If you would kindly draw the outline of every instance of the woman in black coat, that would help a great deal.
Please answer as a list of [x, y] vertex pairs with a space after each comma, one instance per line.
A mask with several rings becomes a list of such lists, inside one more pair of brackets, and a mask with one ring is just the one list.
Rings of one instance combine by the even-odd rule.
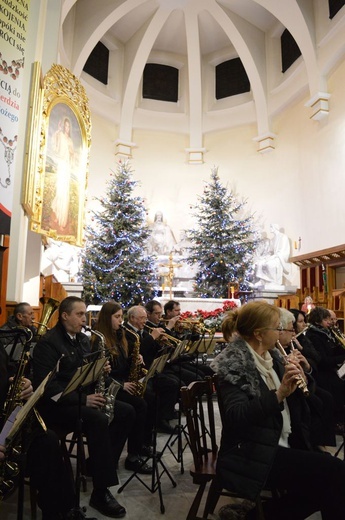
[[[310, 420], [306, 398], [297, 385], [304, 376], [300, 366], [291, 360], [284, 367], [271, 354], [282, 330], [279, 309], [264, 302], [251, 302], [228, 314], [223, 323], [223, 333], [226, 341], [234, 340], [213, 362], [212, 367], [218, 375], [220, 401], [223, 406], [223, 429], [217, 467], [217, 473], [224, 488], [237, 491], [250, 500], [255, 500], [263, 488], [272, 487], [285, 490], [281, 498], [264, 503], [265, 519], [272, 520], [305, 519], [316, 511], [321, 511], [323, 520], [332, 520], [345, 517], [345, 498], [342, 488], [345, 476], [345, 465], [343, 461], [311, 450], [308, 435], [308, 427]], [[249, 511], [247, 519], [255, 518], [255, 511]], [[298, 450], [293, 446], [298, 444]]]
[[306, 337], [313, 345], [320, 357], [315, 374], [315, 378], [319, 386], [332, 394], [334, 401], [334, 410], [336, 423], [344, 423], [345, 383], [337, 374], [337, 370], [345, 360], [345, 349], [336, 342], [330, 331], [331, 319], [329, 311], [322, 307], [316, 307], [307, 315], [308, 319], [309, 327], [306, 333]]

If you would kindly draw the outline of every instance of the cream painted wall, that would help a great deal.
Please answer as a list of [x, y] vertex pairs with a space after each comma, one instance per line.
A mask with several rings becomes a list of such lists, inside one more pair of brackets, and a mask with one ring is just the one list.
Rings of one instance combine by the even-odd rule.
[[[205, 181], [209, 181], [212, 166], [218, 166], [221, 180], [247, 200], [249, 210], [255, 212], [264, 230], [269, 234], [269, 224], [274, 221], [283, 227], [293, 244], [301, 237], [301, 249], [291, 251], [294, 256], [344, 243], [345, 149], [345, 102], [342, 85], [345, 81], [345, 62], [335, 72], [329, 81], [329, 90], [331, 94], [329, 118], [320, 123], [310, 120], [308, 109], [304, 105], [308, 98], [299, 101], [275, 120], [274, 129], [277, 135], [276, 148], [273, 152], [261, 155], [256, 150], [256, 143], [252, 140], [256, 133], [256, 125], [236, 128], [206, 135], [204, 145], [207, 150], [204, 165], [187, 165], [185, 150], [188, 146], [187, 136], [161, 132], [135, 131], [132, 139], [137, 145], [133, 152], [131, 163], [135, 178], [141, 183], [136, 193], [145, 198], [148, 210], [148, 217], [151, 222], [157, 209], [163, 211], [164, 218], [178, 239], [181, 231], [193, 225], [191, 206], [197, 204], [197, 196], [202, 194]], [[109, 175], [110, 169], [116, 169], [115, 142], [117, 129], [96, 115], [91, 118], [93, 123], [89, 183], [89, 194], [100, 196], [105, 193], [105, 180]], [[295, 269], [292, 282], [298, 285], [298, 273]], [[89, 195], [88, 207], [97, 207]]]

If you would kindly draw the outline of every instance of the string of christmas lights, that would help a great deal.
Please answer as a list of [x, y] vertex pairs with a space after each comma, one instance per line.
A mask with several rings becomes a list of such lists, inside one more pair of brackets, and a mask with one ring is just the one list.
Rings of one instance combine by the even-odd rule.
[[121, 303], [126, 307], [146, 301], [154, 297], [156, 293], [157, 281], [155, 273], [155, 261], [153, 257], [145, 253], [146, 243], [149, 235], [149, 231], [146, 224], [146, 212], [142, 198], [133, 196], [133, 191], [139, 182], [132, 180], [132, 173], [128, 161], [118, 164], [116, 173], [112, 174], [107, 184], [107, 193], [105, 197], [97, 200], [101, 203], [101, 210], [92, 212], [92, 224], [86, 229], [86, 245], [83, 257], [82, 270], [85, 302], [89, 303], [98, 304], [112, 299]]
[[254, 215], [246, 215], [244, 208], [247, 202], [243, 200], [238, 200], [234, 193], [221, 184], [218, 173], [218, 168], [214, 167], [211, 171], [211, 181], [205, 185], [203, 195], [199, 197], [199, 201], [195, 209], [194, 216], [197, 223], [196, 227], [186, 232], [187, 236], [193, 245], [189, 248], [188, 264], [197, 264], [198, 269], [195, 279], [195, 292], [198, 297], [227, 298], [229, 285], [237, 284], [240, 291], [248, 290], [248, 282], [253, 272], [253, 256], [259, 240], [259, 235], [255, 227]]

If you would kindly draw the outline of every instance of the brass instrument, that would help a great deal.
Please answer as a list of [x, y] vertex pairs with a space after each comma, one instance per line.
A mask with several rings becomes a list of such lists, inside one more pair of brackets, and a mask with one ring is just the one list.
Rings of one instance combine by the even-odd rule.
[[47, 324], [56, 310], [58, 309], [60, 302], [55, 299], [47, 297], [41, 297], [39, 301], [43, 305], [41, 317], [39, 322], [33, 322], [39, 325], [37, 332], [38, 337], [44, 335], [48, 328]]
[[345, 336], [338, 327], [333, 327], [335, 326], [329, 328], [331, 332], [342, 347], [345, 348]]
[[199, 334], [203, 334], [205, 329], [204, 325], [203, 320], [202, 318], [187, 318], [185, 319], [181, 319], [176, 322], [174, 328], [175, 329], [177, 333], [182, 334], [187, 332], [192, 333]]
[[[168, 347], [176, 348], [174, 347], [181, 342], [181, 339], [175, 338], [175, 337], [164, 332], [163, 334], [162, 332], [162, 337], [156, 340], [159, 343]], [[154, 327], [150, 327], [147, 325], [145, 325], [145, 328], [150, 330], [151, 331], [155, 330], [155, 328]]]
[[[23, 407], [25, 403], [21, 398], [21, 394], [23, 386], [26, 366], [29, 360], [30, 352], [30, 342], [33, 336], [31, 329], [24, 327], [18, 327], [18, 329], [23, 329], [26, 339], [18, 365], [16, 373], [9, 387], [8, 393], [6, 398], [2, 412], [2, 417], [4, 425], [8, 421], [13, 422], [14, 418], [19, 408]], [[6, 444], [6, 459], [0, 463], [0, 501], [6, 499], [16, 488], [19, 483], [20, 471], [18, 462], [21, 456], [22, 449], [20, 443], [20, 439], [16, 437], [8, 444]], [[42, 428], [46, 430], [43, 420], [35, 408], [32, 409]]]
[[[301, 373], [298, 375], [296, 375], [296, 383], [298, 388], [302, 390], [303, 393], [306, 397], [309, 396], [309, 392], [308, 387], [303, 375]], [[288, 356], [285, 350], [279, 341], [278, 339], [276, 342], [276, 346], [280, 352], [283, 357], [285, 365], [289, 363]], [[292, 345], [292, 354], [295, 349]]]
[[[97, 382], [95, 393], [99, 393], [105, 398], [106, 402], [103, 407], [102, 410], [108, 419], [108, 423], [110, 424], [114, 417], [114, 406], [117, 392], [121, 386], [118, 382], [112, 379], [108, 387], [106, 387], [106, 382], [105, 373], [103, 369]], [[101, 347], [101, 352], [100, 356], [105, 359], [106, 353], [105, 339], [104, 335], [100, 332], [85, 326], [85, 330], [90, 332], [95, 335], [100, 339]]]
[[147, 374], [147, 370], [140, 365], [142, 365], [140, 355], [140, 336], [135, 331], [130, 329], [126, 327], [126, 331], [130, 332], [135, 338], [135, 341], [132, 354], [131, 355], [131, 363], [129, 377], [129, 382], [136, 384], [135, 385], [135, 396], [143, 397], [144, 393], [146, 389], [146, 385], [142, 382], [140, 380]]

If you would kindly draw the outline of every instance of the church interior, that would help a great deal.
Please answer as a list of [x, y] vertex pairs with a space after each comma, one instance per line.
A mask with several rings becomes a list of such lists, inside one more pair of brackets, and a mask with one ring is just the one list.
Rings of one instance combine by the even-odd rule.
[[[183, 275], [182, 252], [186, 231], [195, 225], [192, 208], [196, 208], [213, 168], [217, 168], [220, 181], [245, 201], [249, 212], [255, 216], [261, 238], [272, 241], [277, 231], [285, 241], [284, 268], [278, 280], [271, 277], [263, 254], [249, 295], [284, 308], [300, 308], [309, 296], [314, 304], [334, 311], [343, 332], [345, 321], [345, 213], [344, 208], [345, 178], [345, 0], [150, 0], [31, 0], [10, 2], [2, 0], [5, 32], [0, 38], [5, 47], [0, 56], [0, 260], [0, 326], [6, 322], [18, 302], [28, 302], [33, 308], [36, 322], [40, 322], [44, 297], [60, 301], [68, 295], [82, 295], [83, 283], [78, 273], [78, 258], [84, 246], [84, 230], [90, 225], [118, 165], [128, 161], [136, 182], [135, 195], [144, 199], [148, 226], [165, 234], [164, 243], [151, 241], [151, 252], [166, 264], [160, 294], [163, 302], [178, 297], [182, 311], [194, 311], [201, 304], [192, 300], [193, 271]], [[62, 124], [73, 130], [73, 154], [78, 156], [78, 173], [66, 180], [62, 163], [60, 179], [60, 198], [45, 200], [37, 187], [49, 170], [49, 149], [56, 144], [54, 130], [62, 130]], [[184, 518], [195, 495], [188, 469], [179, 478], [177, 489], [168, 490], [165, 518]], [[160, 517], [157, 494], [151, 496], [135, 484], [133, 494], [129, 487], [124, 493], [129, 520]], [[44, 84], [48, 84], [56, 96], [48, 111], [42, 100]], [[6, 520], [17, 519], [16, 498], [4, 506]], [[178, 265], [183, 290], [168, 275], [172, 260]], [[57, 77], [66, 84], [74, 81], [68, 95], [57, 87]], [[29, 499], [25, 500], [25, 518], [31, 518]], [[181, 467], [170, 457], [169, 462], [178, 474]], [[229, 282], [228, 299], [237, 299]], [[61, 207], [68, 197], [71, 209]], [[7, 70], [10, 60], [17, 72]], [[176, 245], [176, 256], [168, 258]], [[81, 496], [87, 506], [87, 492]], [[56, 314], [48, 326], [56, 324]], [[309, 519], [322, 518], [317, 513]]]

